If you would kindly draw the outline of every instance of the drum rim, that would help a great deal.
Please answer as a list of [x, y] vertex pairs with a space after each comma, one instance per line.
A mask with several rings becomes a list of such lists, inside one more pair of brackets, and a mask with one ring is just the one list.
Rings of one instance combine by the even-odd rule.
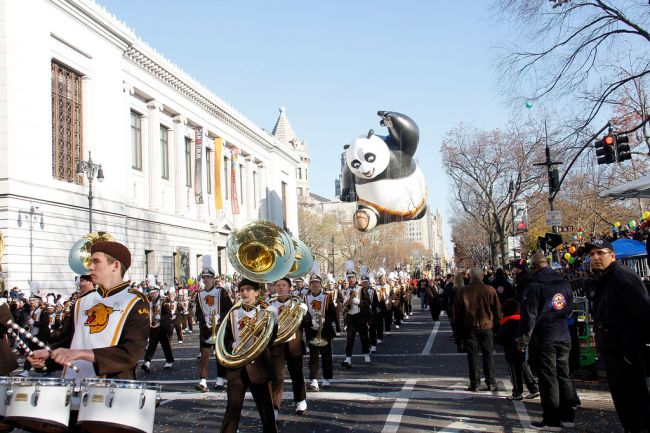
[[81, 387], [86, 387], [95, 386], [105, 388], [112, 387], [126, 389], [138, 389], [142, 388], [152, 390], [160, 391], [161, 385], [154, 382], [147, 382], [124, 379], [93, 378], [83, 378], [81, 382]]
[[11, 385], [22, 385], [26, 386], [38, 384], [42, 386], [74, 386], [74, 379], [69, 379], [49, 377], [13, 377], [11, 381]]

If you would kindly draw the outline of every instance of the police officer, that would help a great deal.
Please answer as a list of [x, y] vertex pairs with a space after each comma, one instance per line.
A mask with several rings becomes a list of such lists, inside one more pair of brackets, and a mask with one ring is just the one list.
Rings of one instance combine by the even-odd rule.
[[646, 290], [640, 277], [631, 269], [618, 261], [611, 243], [605, 240], [594, 240], [586, 245], [590, 256], [592, 269], [602, 275], [594, 282], [596, 289], [594, 315], [595, 315], [597, 346], [605, 361], [608, 382], [613, 401], [619, 418], [626, 432], [647, 432], [650, 425], [650, 397], [647, 384], [649, 358], [647, 354], [648, 331], [650, 327], [650, 301]]

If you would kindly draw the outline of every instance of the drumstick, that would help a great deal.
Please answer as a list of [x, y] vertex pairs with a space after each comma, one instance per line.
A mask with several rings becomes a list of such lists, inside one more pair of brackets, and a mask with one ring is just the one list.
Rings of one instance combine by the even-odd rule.
[[[13, 317], [7, 304], [0, 304], [0, 323], [7, 327], [8, 329], [12, 329], [27, 338], [33, 343], [37, 345], [51, 354], [52, 350], [50, 347], [27, 331], [22, 328], [13, 322]], [[68, 368], [72, 368], [77, 374], [79, 371], [78, 367], [73, 364], [69, 362], [65, 364]]]
[[10, 329], [7, 329], [7, 334], [11, 336], [15, 337], [15, 341], [17, 346], [28, 356], [32, 356], [33, 355], [33, 351], [13, 332], [12, 328], [8, 328]]

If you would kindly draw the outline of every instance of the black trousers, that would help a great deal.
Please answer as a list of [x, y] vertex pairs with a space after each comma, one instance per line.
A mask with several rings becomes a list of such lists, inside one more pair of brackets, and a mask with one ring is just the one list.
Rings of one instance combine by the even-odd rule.
[[375, 315], [375, 318], [371, 319], [368, 323], [369, 344], [372, 346], [376, 346], [378, 337], [377, 333], [376, 324], [375, 325], [376, 320], [377, 320]]
[[376, 338], [379, 340], [383, 340], [384, 336], [384, 331], [386, 311], [384, 307], [384, 309], [380, 308], [378, 311], [376, 318], [375, 316], [374, 325], [376, 334]]
[[539, 388], [543, 412], [543, 419], [544, 423], [550, 426], [559, 426], [562, 421], [573, 421], [574, 417], [574, 412], [572, 408], [573, 400], [573, 388], [569, 370], [569, 365], [570, 343], [542, 343], [539, 347]]
[[289, 350], [288, 343], [285, 343], [279, 347], [270, 347], [271, 362], [274, 372], [274, 378], [271, 383], [272, 389], [272, 396], [274, 409], [280, 409], [284, 387], [284, 368], [286, 364], [291, 379], [293, 392], [294, 402], [299, 402], [306, 399], [306, 390], [304, 376], [302, 369], [303, 363], [303, 355], [292, 356]]
[[332, 339], [327, 339], [329, 344], [322, 346], [317, 346], [309, 345], [309, 380], [318, 379], [319, 355], [322, 360], [322, 366], [323, 378], [328, 380], [333, 378]]
[[393, 309], [387, 307], [385, 311], [383, 319], [384, 319], [384, 330], [385, 332], [389, 332], [391, 331], [391, 327], [393, 320]]
[[479, 350], [482, 356], [483, 369], [483, 373], [485, 377], [485, 383], [488, 385], [496, 385], [496, 375], [493, 354], [494, 348], [493, 333], [492, 329], [476, 329], [468, 332], [464, 340], [467, 352], [469, 370], [470, 386], [477, 387], [480, 383]]
[[173, 322], [177, 337], [177, 341], [182, 342], [183, 340], [183, 320], [179, 314], [177, 317]]
[[394, 319], [394, 322], [396, 326], [400, 326], [403, 316], [403, 314], [401, 310], [401, 305], [397, 307], [393, 305], [392, 310], [393, 315]]
[[159, 327], [157, 328], [151, 328], [148, 345], [145, 353], [144, 360], [149, 362], [151, 361], [159, 343], [163, 351], [166, 362], [173, 363], [174, 359], [171, 347], [171, 333], [165, 331]]
[[[359, 313], [354, 315], [348, 315], [347, 334], [345, 351], [347, 357], [351, 357], [357, 332], [358, 333], [361, 341], [362, 351], [363, 354], [369, 354], [370, 346], [368, 331], [368, 322], [358, 319]], [[310, 350], [311, 352], [311, 345]]]
[[237, 433], [245, 398], [246, 390], [250, 390], [259, 413], [262, 423], [263, 433], [278, 433], [276, 424], [271, 393], [271, 386], [270, 382], [259, 384], [253, 384], [249, 378], [245, 368], [239, 368], [239, 374], [235, 375], [229, 374], [227, 393], [227, 404], [220, 432], [223, 433]]
[[650, 398], [646, 374], [647, 374], [642, 352], [629, 354], [624, 358], [621, 354], [612, 354], [604, 353], [607, 377], [609, 387], [619, 420], [627, 432], [635, 433], [648, 432], [650, 428]]
[[534, 393], [539, 392], [538, 386], [534, 376], [533, 375], [528, 364], [525, 359], [525, 355], [522, 351], [520, 358], [514, 362], [508, 363], [513, 387], [512, 394], [515, 395], [522, 395], [524, 390], [524, 383], [530, 393]]

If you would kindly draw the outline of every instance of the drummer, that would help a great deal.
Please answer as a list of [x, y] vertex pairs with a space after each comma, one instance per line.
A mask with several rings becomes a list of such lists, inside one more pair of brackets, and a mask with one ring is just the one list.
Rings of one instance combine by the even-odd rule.
[[129, 289], [129, 283], [122, 280], [131, 263], [131, 254], [127, 247], [117, 242], [103, 241], [92, 245], [90, 272], [92, 282], [97, 288], [80, 295], [70, 312], [72, 320], [66, 320], [58, 339], [52, 342], [51, 347], [56, 348], [51, 354], [44, 350], [37, 350], [28, 359], [36, 367], [43, 367], [48, 359], [48, 369], [57, 369], [71, 362], [79, 368], [79, 374], [70, 368], [64, 367], [63, 377], [77, 379], [99, 377], [135, 380], [135, 368], [144, 351], [150, 328], [148, 299], [143, 293]]

